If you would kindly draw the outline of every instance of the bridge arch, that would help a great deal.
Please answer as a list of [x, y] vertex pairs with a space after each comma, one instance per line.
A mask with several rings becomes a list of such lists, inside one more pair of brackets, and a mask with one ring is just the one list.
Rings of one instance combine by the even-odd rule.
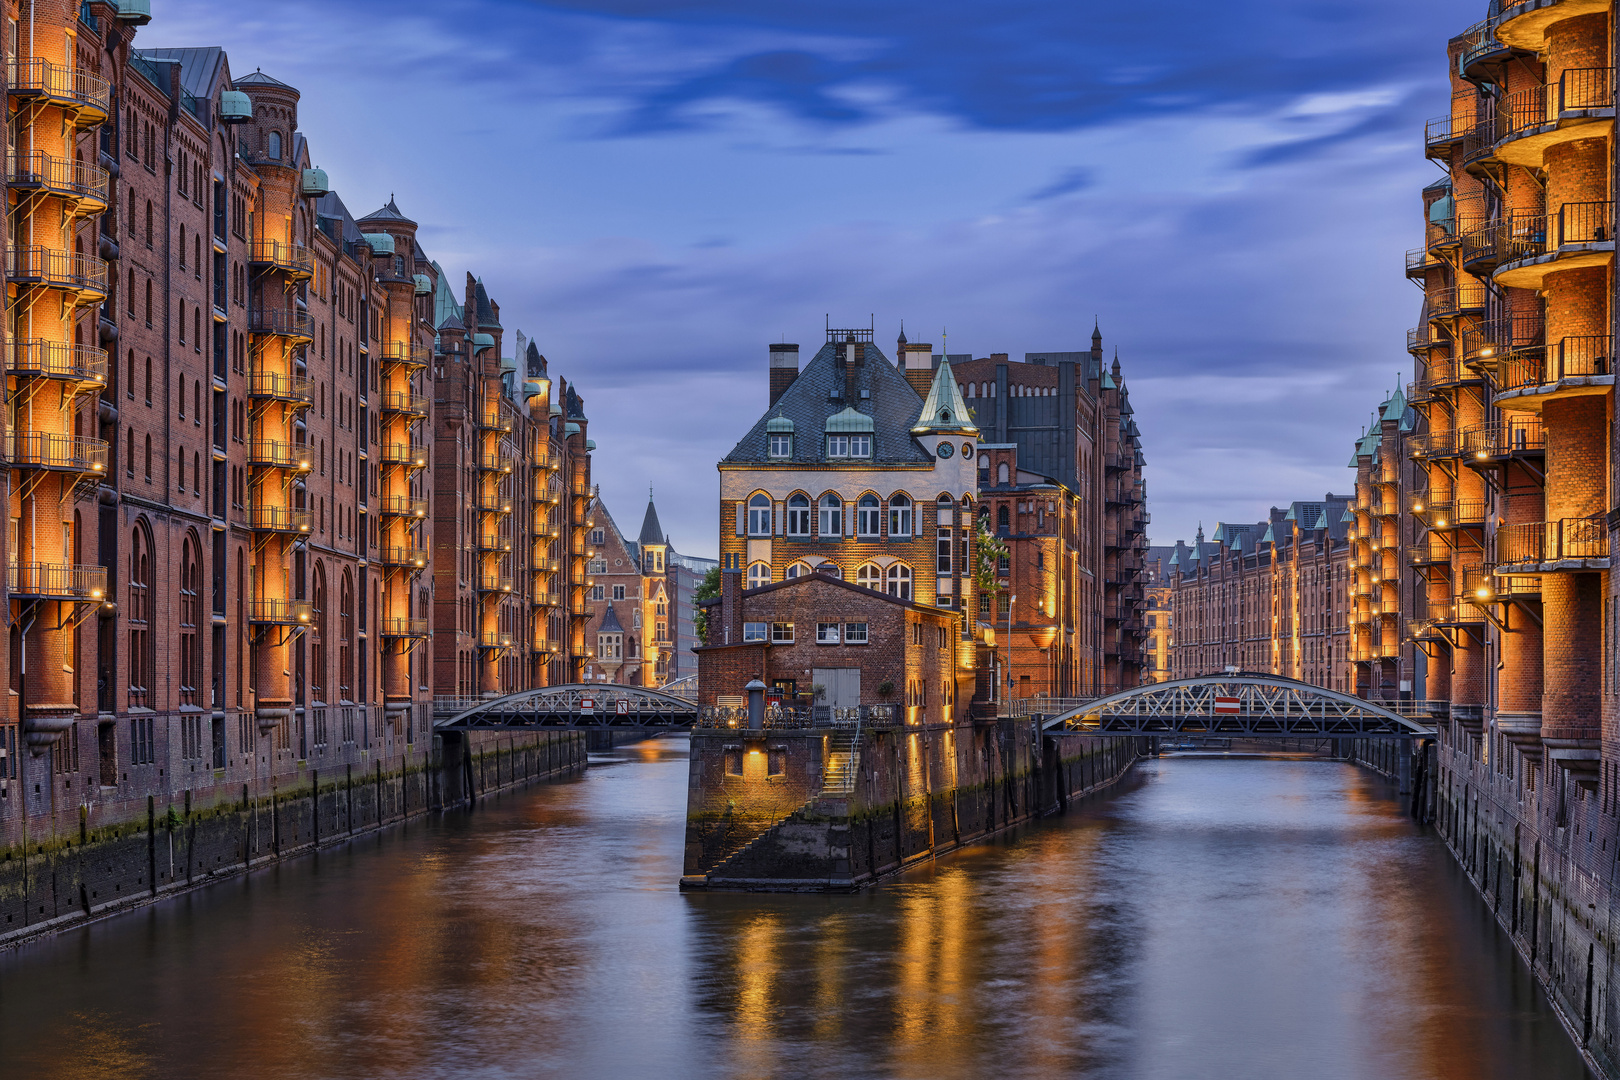
[[1380, 703], [1281, 676], [1241, 672], [1142, 685], [1074, 706], [1041, 720], [1043, 729], [1102, 735], [1158, 735], [1203, 734], [1238, 737], [1361, 738], [1433, 738], [1436, 729]]
[[535, 688], [496, 698], [482, 699], [450, 699], [435, 703], [434, 732], [454, 731], [584, 727], [676, 730], [688, 728], [698, 721], [698, 707], [695, 700], [651, 688], [601, 683], [587, 683]]

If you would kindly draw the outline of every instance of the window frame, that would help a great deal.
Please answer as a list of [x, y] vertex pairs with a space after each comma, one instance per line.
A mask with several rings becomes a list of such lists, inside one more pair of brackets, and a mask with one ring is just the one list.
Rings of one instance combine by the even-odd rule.
[[770, 630], [770, 624], [766, 622], [743, 622], [742, 639], [744, 643], [759, 642], [765, 642], [769, 640]]
[[865, 621], [844, 623], [844, 645], [866, 645], [870, 643], [869, 623]]
[[816, 645], [837, 645], [842, 643], [842, 624], [837, 622], [825, 622], [817, 621]]

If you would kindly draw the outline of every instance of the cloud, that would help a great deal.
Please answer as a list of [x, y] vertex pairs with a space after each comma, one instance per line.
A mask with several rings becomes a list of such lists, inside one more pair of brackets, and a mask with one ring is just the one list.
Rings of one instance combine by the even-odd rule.
[[1049, 184], [1034, 192], [1028, 197], [1033, 201], [1041, 201], [1075, 193], [1093, 186], [1097, 182], [1093, 170], [1083, 167], [1072, 167], [1065, 170]]

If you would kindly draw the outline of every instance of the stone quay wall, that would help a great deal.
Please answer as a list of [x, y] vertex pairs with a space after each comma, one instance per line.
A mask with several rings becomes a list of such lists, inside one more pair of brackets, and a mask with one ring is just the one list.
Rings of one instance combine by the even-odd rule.
[[1620, 919], [1614, 882], [1620, 854], [1620, 836], [1615, 807], [1607, 805], [1607, 793], [1585, 785], [1566, 769], [1536, 765], [1519, 753], [1490, 753], [1492, 739], [1453, 721], [1440, 723], [1433, 821], [1454, 857], [1551, 1000], [1562, 1022], [1598, 1076], [1620, 1079], [1620, 971], [1614, 959]]
[[291, 776], [282, 771], [259, 781], [215, 778], [213, 774], [174, 774], [178, 782], [138, 798], [78, 805], [18, 822], [0, 849], [0, 949], [99, 917], [138, 906], [218, 879], [291, 858], [430, 812], [467, 804], [484, 793], [575, 772], [586, 765], [586, 733], [567, 731], [450, 733], [374, 751], [355, 749], [330, 762], [300, 762]]
[[694, 730], [692, 737], [683, 889], [838, 892], [860, 889], [914, 864], [993, 835], [1017, 823], [1065, 809], [1072, 801], [1111, 785], [1138, 759], [1141, 740], [1044, 733], [1029, 720], [1004, 719], [935, 726], [874, 728], [861, 732], [856, 780], [849, 792], [823, 792], [823, 775], [834, 736], [829, 730]]

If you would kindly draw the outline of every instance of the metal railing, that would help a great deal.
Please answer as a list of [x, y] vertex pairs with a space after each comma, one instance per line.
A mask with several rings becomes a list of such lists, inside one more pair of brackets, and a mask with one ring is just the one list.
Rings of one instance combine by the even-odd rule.
[[377, 347], [380, 361], [386, 364], [400, 364], [412, 367], [426, 367], [432, 360], [432, 346], [411, 344], [403, 342], [391, 342]]
[[1425, 503], [1414, 507], [1412, 512], [1430, 528], [1434, 530], [1480, 526], [1484, 523], [1488, 504], [1482, 500], [1463, 500], [1453, 502]]
[[1607, 525], [1603, 514], [1589, 516], [1500, 526], [1496, 532], [1496, 567], [1506, 567], [1608, 558], [1609, 549]]
[[1428, 150], [1434, 150], [1451, 144], [1469, 134], [1473, 133], [1477, 125], [1477, 118], [1471, 115], [1459, 116], [1448, 114], [1444, 116], [1429, 119], [1425, 125], [1425, 145]]
[[313, 405], [317, 386], [312, 378], [301, 376], [256, 370], [250, 372], [248, 378], [248, 393], [251, 398], [270, 399], [307, 405]]
[[278, 598], [250, 598], [247, 602], [249, 623], [284, 625], [309, 625], [313, 618], [312, 604], [307, 601]]
[[1566, 378], [1614, 375], [1614, 365], [1611, 335], [1581, 335], [1566, 337], [1544, 348], [1513, 353], [1504, 359], [1498, 386], [1502, 392], [1555, 383]]
[[1516, 351], [1539, 347], [1544, 339], [1545, 325], [1543, 313], [1538, 312], [1490, 319], [1464, 329], [1461, 335], [1462, 359], [1466, 362], [1493, 364]]
[[75, 68], [67, 68], [38, 57], [19, 57], [6, 61], [7, 89], [13, 95], [43, 96], [52, 100], [71, 104], [100, 118], [106, 118], [110, 106], [111, 88], [108, 81]]
[[474, 499], [475, 508], [481, 512], [492, 513], [511, 513], [512, 501], [510, 496], [498, 490], [492, 491], [480, 491], [475, 494]]
[[7, 588], [12, 595], [37, 597], [88, 600], [101, 600], [107, 597], [108, 570], [105, 566], [82, 564], [60, 564], [31, 562], [7, 564]]
[[1427, 320], [1427, 312], [1425, 307], [1424, 320], [1419, 326], [1407, 330], [1407, 351], [1412, 352], [1427, 350], [1437, 343], [1431, 335]]
[[427, 450], [425, 446], [413, 444], [385, 443], [379, 447], [379, 460], [385, 465], [402, 465], [414, 468], [424, 468], [427, 464]]
[[1461, 448], [1464, 453], [1479, 459], [1503, 457], [1521, 453], [1544, 452], [1546, 443], [1545, 432], [1539, 417], [1524, 416], [1469, 428], [1462, 433]]
[[58, 378], [105, 386], [108, 369], [107, 353], [102, 349], [89, 346], [69, 344], [41, 339], [7, 341], [5, 347], [6, 371], [12, 375]]
[[304, 246], [275, 240], [260, 240], [250, 244], [249, 263], [259, 265], [268, 265], [294, 274], [307, 276], [313, 273], [313, 257], [309, 249]]
[[480, 534], [477, 543], [477, 550], [481, 553], [488, 554], [510, 552], [513, 546], [511, 537], [497, 534]]
[[480, 470], [506, 473], [511, 472], [514, 467], [515, 455], [510, 449], [503, 449], [493, 452], [481, 452], [478, 456], [478, 466]]
[[313, 527], [313, 514], [307, 510], [300, 510], [286, 506], [254, 506], [249, 508], [249, 528], [258, 531], [286, 532], [300, 534], [309, 534]]
[[424, 417], [428, 414], [430, 402], [426, 396], [400, 391], [388, 391], [380, 395], [380, 409], [384, 412], [400, 413], [415, 416]]
[[514, 421], [512, 416], [498, 407], [492, 409], [480, 407], [475, 412], [475, 423], [480, 430], [508, 432], [513, 430]]
[[249, 310], [249, 332], [307, 339], [313, 339], [313, 321], [309, 314], [292, 309], [256, 307]]
[[1429, 289], [1426, 294], [1425, 307], [1427, 318], [1431, 320], [1457, 316], [1463, 312], [1484, 309], [1488, 294], [1484, 283], [1473, 281]]
[[38, 187], [64, 197], [86, 200], [106, 206], [110, 180], [108, 171], [99, 165], [53, 155], [40, 151], [8, 151], [6, 155], [6, 177], [10, 185], [20, 187]]
[[425, 568], [428, 564], [431, 555], [427, 550], [406, 546], [390, 546], [379, 549], [379, 561], [386, 566], [395, 566], [413, 568]]
[[513, 647], [514, 642], [513, 636], [509, 633], [494, 631], [486, 631], [479, 634], [479, 647], [484, 648], [504, 649]]
[[430, 633], [429, 620], [425, 618], [403, 617], [385, 617], [382, 621], [382, 634], [386, 637], [427, 637]]
[[39, 284], [67, 289], [84, 294], [94, 294], [97, 298], [106, 294], [106, 262], [97, 257], [36, 245], [6, 247], [6, 273], [9, 280], [15, 283]]
[[250, 466], [283, 468], [309, 472], [312, 467], [308, 445], [279, 440], [255, 439], [250, 442], [248, 458]]
[[479, 579], [479, 591], [483, 592], [506, 593], [512, 592], [514, 587], [514, 579], [509, 575], [490, 573], [481, 573]]
[[18, 468], [40, 468], [87, 473], [106, 473], [109, 452], [108, 444], [100, 439], [43, 432], [13, 431], [9, 437], [11, 466]]
[[1530, 87], [1504, 95], [1496, 101], [1492, 135], [1496, 142], [1518, 137], [1549, 124], [1557, 123], [1565, 114], [1614, 108], [1613, 68], [1571, 68], [1562, 72], [1557, 83]]
[[381, 497], [377, 503], [377, 512], [384, 516], [398, 516], [421, 519], [427, 517], [428, 501], [424, 498], [415, 498], [406, 496], [390, 495]]

